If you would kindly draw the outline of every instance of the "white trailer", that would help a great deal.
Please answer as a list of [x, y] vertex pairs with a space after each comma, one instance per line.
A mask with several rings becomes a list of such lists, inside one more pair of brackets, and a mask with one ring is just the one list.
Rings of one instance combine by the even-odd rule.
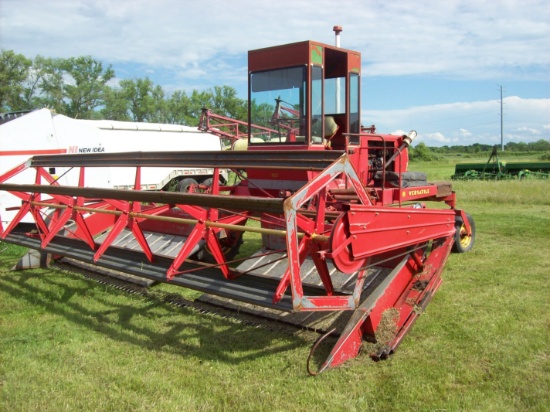
[[[179, 151], [219, 151], [223, 149], [220, 138], [210, 133], [200, 131], [194, 127], [166, 124], [111, 121], [107, 120], [79, 120], [56, 114], [48, 109], [42, 109], [18, 116], [2, 116], [0, 127], [0, 175], [23, 163], [33, 155], [84, 153]], [[141, 176], [142, 190], [161, 190], [178, 183], [182, 191], [189, 183], [206, 183], [213, 176], [213, 169], [205, 168], [184, 168], [178, 169], [157, 167], [144, 169]], [[100, 168], [90, 176], [86, 176], [87, 185], [95, 187], [133, 189], [135, 177], [133, 169], [117, 168]], [[2, 222], [9, 222], [13, 217], [20, 202], [17, 198], [4, 192], [0, 192], [0, 214]], [[59, 179], [62, 184], [77, 185], [77, 174], [61, 168], [50, 168], [49, 173]], [[33, 180], [29, 170], [9, 180], [14, 183], [27, 183]]]

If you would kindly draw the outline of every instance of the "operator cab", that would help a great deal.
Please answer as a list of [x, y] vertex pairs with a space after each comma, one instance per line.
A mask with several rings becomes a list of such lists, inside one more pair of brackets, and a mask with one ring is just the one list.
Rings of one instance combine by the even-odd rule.
[[334, 150], [346, 150], [349, 140], [349, 134], [355, 134], [357, 141], [360, 131], [360, 81], [361, 59], [360, 53], [312, 41], [306, 41], [297, 43], [249, 51], [249, 150], [323, 150], [329, 147]]
[[[406, 149], [414, 137], [377, 134], [374, 127], [362, 128], [360, 124], [360, 92], [361, 54], [357, 52], [313, 41], [305, 41], [284, 45], [249, 51], [249, 99], [248, 150], [332, 150], [346, 152], [364, 187], [398, 188], [403, 186], [402, 178], [408, 167], [408, 153]], [[252, 169], [248, 171], [248, 180], [251, 185], [251, 193], [291, 193], [299, 187], [312, 179], [315, 173], [311, 171], [272, 171]], [[339, 181], [334, 183], [340, 188], [346, 188], [347, 182]], [[394, 180], [387, 180], [388, 172], [392, 173]], [[423, 180], [418, 184], [427, 184]]]

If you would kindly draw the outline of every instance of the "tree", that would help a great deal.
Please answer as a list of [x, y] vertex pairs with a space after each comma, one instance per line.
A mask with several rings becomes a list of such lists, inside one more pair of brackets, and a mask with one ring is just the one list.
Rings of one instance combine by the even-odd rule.
[[166, 100], [165, 109], [165, 118], [168, 123], [174, 124], [193, 125], [197, 123], [197, 119], [192, 119], [189, 115], [191, 103], [190, 99], [184, 91], [178, 91], [173, 92], [169, 99]]
[[538, 151], [550, 151], [550, 140], [539, 139], [538, 141], [528, 143], [529, 150]]
[[192, 119], [196, 119], [195, 122], [197, 122], [201, 115], [203, 108], [213, 108], [214, 106], [213, 95], [211, 91], [203, 91], [193, 90], [193, 91], [190, 97], [190, 103], [189, 107], [188, 116]]
[[107, 84], [114, 76], [114, 72], [110, 66], [104, 70], [101, 62], [95, 60], [88, 56], [82, 57], [65, 59], [60, 61], [60, 67], [65, 75], [65, 81], [63, 88], [65, 112], [69, 117], [89, 119], [93, 117], [93, 111], [99, 106], [103, 104], [103, 100]]
[[247, 107], [246, 102], [241, 99], [237, 98], [237, 92], [233, 87], [227, 86], [215, 86], [212, 94], [212, 106], [210, 108], [218, 114], [234, 118], [240, 120], [245, 120], [247, 117]]
[[24, 89], [23, 96], [23, 109], [28, 110], [42, 108], [44, 105], [41, 100], [41, 85], [45, 71], [42, 70], [43, 62], [47, 60], [38, 55], [34, 59], [25, 79], [22, 84]]
[[104, 70], [101, 62], [95, 60], [88, 56], [64, 59], [37, 58], [34, 65], [35, 75], [37, 77], [40, 91], [39, 96], [28, 101], [37, 104], [49, 107], [57, 112], [73, 118], [80, 118], [89, 119], [98, 117], [95, 109], [103, 104], [108, 82], [114, 77], [114, 72], [110, 66]]
[[24, 56], [19, 54], [15, 54], [12, 50], [2, 50], [0, 57], [0, 111], [14, 111], [28, 109], [24, 103], [24, 89], [23, 84], [28, 75], [29, 69], [32, 65], [32, 61]]
[[165, 108], [166, 104], [165, 95], [164, 91], [161, 86], [157, 85], [152, 89], [151, 94], [152, 103], [150, 108], [151, 112], [148, 121], [152, 122], [161, 123], [166, 123], [167, 121], [165, 115]]
[[106, 119], [122, 121], [130, 121], [131, 119], [129, 112], [129, 103], [124, 90], [118, 87], [106, 88], [104, 95], [104, 107], [100, 110], [102, 118]]
[[275, 106], [268, 103], [261, 103], [259, 106], [254, 99], [251, 103], [251, 109], [252, 117], [259, 126], [272, 127], [271, 122]]
[[35, 108], [40, 108], [47, 107], [59, 113], [64, 113], [64, 97], [63, 93], [64, 79], [64, 75], [61, 67], [61, 63], [60, 59], [45, 58], [38, 55], [33, 62], [32, 73], [26, 80], [29, 85], [26, 95], [26, 104], [30, 107]]
[[121, 80], [120, 83], [122, 94], [128, 103], [128, 109], [129, 115], [132, 121], [141, 122], [160, 122], [164, 120], [162, 115], [164, 104], [164, 92], [160, 86], [155, 86], [147, 76], [145, 79], [127, 80]]
[[410, 159], [413, 160], [431, 161], [433, 159], [433, 155], [430, 149], [424, 142], [419, 142], [410, 152]]

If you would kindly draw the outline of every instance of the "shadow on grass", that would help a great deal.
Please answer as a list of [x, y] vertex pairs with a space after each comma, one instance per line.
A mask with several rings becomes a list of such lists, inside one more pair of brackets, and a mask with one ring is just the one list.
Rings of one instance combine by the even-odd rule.
[[2, 292], [33, 305], [38, 305], [50, 313], [61, 316], [71, 322], [87, 329], [104, 335], [113, 340], [132, 344], [154, 352], [169, 353], [234, 364], [287, 351], [295, 348], [310, 346], [306, 340], [297, 336], [279, 334], [262, 328], [255, 328], [235, 320], [198, 312], [195, 308], [177, 307], [154, 296], [130, 295], [112, 288], [105, 292], [105, 286], [71, 273], [58, 274], [41, 270], [29, 270], [24, 272], [8, 272], [0, 273], [0, 287]]

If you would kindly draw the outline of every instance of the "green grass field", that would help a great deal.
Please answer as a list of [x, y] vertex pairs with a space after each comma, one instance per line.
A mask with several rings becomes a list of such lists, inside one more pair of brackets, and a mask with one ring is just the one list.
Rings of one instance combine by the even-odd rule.
[[[325, 411], [547, 411], [550, 407], [550, 181], [453, 182], [461, 206], [474, 216], [477, 228], [477, 244], [471, 253], [451, 256], [443, 274], [444, 284], [394, 355], [385, 361], [374, 362], [364, 354], [345, 365], [316, 377], [307, 376], [305, 363], [313, 338], [309, 333], [287, 333], [274, 327], [256, 327], [237, 320], [172, 305], [159, 298], [130, 294], [75, 274], [54, 270], [31, 270], [17, 273], [9, 270], [23, 250], [0, 242], [0, 411], [61, 411], [65, 410], [134, 411], [216, 411], [220, 410], [275, 411], [321, 410]], [[410, 169], [427, 171], [431, 180], [444, 180], [454, 172], [453, 161], [413, 163]], [[162, 286], [164, 290], [182, 292], [176, 287]]]

